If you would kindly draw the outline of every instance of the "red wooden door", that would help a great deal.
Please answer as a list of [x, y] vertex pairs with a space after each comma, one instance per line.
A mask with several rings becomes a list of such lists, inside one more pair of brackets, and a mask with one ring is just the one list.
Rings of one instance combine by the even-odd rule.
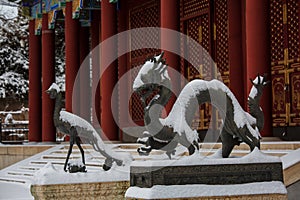
[[270, 0], [270, 16], [271, 50], [272, 89], [272, 96], [273, 106], [272, 111], [273, 127], [300, 126], [300, 69], [299, 28], [299, 0]]
[[[192, 42], [188, 41], [184, 41], [192, 50], [184, 52], [190, 62], [201, 57], [202, 57], [200, 66], [193, 66], [188, 62], [182, 60], [182, 69], [188, 81], [195, 79], [199, 79], [210, 80], [215, 78], [224, 80], [222, 81], [229, 86], [229, 63], [228, 40], [228, 11], [227, 0], [220, 0], [216, 1], [208, 0], [181, 0], [181, 9], [180, 13], [181, 23], [181, 31], [200, 44], [207, 52], [203, 51], [200, 51], [202, 53], [194, 53], [199, 51], [193, 51]], [[200, 107], [200, 111], [195, 111], [195, 117], [193, 121], [192, 128], [199, 130], [207, 130], [209, 127], [215, 130], [219, 129], [221, 122], [218, 116], [218, 112], [209, 104], [205, 104]]]

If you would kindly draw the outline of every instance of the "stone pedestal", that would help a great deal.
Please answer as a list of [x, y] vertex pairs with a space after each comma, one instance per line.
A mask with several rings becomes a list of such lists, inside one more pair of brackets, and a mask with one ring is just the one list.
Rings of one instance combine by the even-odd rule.
[[104, 199], [102, 200], [111, 199], [124, 199], [125, 192], [129, 186], [129, 181], [122, 181], [120, 182], [113, 182], [91, 183], [65, 184], [41, 185], [31, 185], [31, 193], [34, 197], [35, 200], [45, 200], [43, 199], [51, 200], [58, 199], [56, 200], [63, 199], [72, 199], [76, 200], [81, 199], [89, 199], [93, 200], [100, 199], [98, 200]]
[[130, 172], [130, 186], [125, 195], [127, 199], [251, 199], [287, 199], [287, 192], [283, 182], [283, 178], [282, 165], [281, 161], [278, 157], [268, 156], [256, 149], [248, 155], [241, 158], [230, 158], [226, 159], [214, 158], [205, 158], [198, 155], [194, 155], [178, 160], [151, 161], [135, 162], [131, 165]]
[[91, 170], [91, 167], [88, 168], [86, 173], [67, 173], [63, 171], [62, 166], [54, 166], [51, 162], [34, 174], [33, 181], [31, 187], [31, 193], [35, 200], [40, 200], [45, 199], [49, 200], [72, 199], [76, 200], [87, 199], [124, 199], [125, 193], [129, 186], [129, 178], [128, 169], [121, 167], [120, 168], [116, 167], [108, 171], [100, 170]]

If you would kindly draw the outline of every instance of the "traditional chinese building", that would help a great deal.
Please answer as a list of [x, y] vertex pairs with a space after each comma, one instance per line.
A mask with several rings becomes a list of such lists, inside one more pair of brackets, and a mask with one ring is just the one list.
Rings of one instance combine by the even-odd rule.
[[[54, 30], [57, 22], [64, 23], [66, 60], [65, 72], [66, 78], [66, 110], [72, 111], [72, 99], [79, 105], [79, 113], [86, 119], [91, 120], [90, 104], [86, 101], [89, 91], [80, 89], [80, 97], [76, 99], [72, 98], [73, 87], [76, 75], [82, 62], [89, 53], [93, 49], [100, 43], [110, 37], [127, 30], [144, 27], [163, 27], [184, 33], [198, 42], [208, 51], [218, 68], [219, 74], [236, 96], [242, 106], [247, 110], [247, 98], [252, 85], [249, 79], [255, 77], [258, 73], [262, 74], [266, 73], [271, 82], [270, 86], [266, 87], [261, 104], [265, 114], [265, 127], [261, 134], [265, 136], [279, 136], [289, 139], [299, 139], [300, 115], [300, 60], [299, 31], [300, 27], [299, 8], [300, 1], [296, 0], [145, 0], [122, 0], [110, 1], [76, 0], [72, 1], [58, 0], [45, 0], [39, 1], [23, 0], [23, 5], [30, 8], [31, 14], [30, 25], [29, 52], [30, 58], [29, 85], [30, 130], [29, 141], [55, 141], [55, 130], [52, 120], [52, 115], [54, 104], [44, 91], [55, 81], [55, 62], [54, 58], [55, 46], [55, 34]], [[141, 124], [143, 120], [143, 109], [136, 94], [130, 97], [130, 104], [125, 104], [118, 99], [111, 100], [111, 95], [116, 84], [126, 72], [142, 64], [146, 58], [165, 49], [169, 45], [174, 45], [181, 49], [182, 42], [163, 34], [159, 37], [151, 37], [145, 38], [148, 42], [159, 43], [160, 49], [146, 48], [137, 50], [118, 56], [118, 51], [122, 45], [134, 46], [135, 39], [131, 38], [124, 44], [119, 44], [124, 40], [120, 40], [101, 51], [101, 57], [113, 56], [117, 58], [101, 76], [100, 84], [92, 78], [101, 72], [101, 67], [105, 61], [97, 59], [98, 55], [91, 55], [92, 65], [92, 76], [87, 72], [81, 80], [91, 80], [91, 87], [97, 91], [95, 96], [96, 100], [95, 106], [96, 114], [92, 119], [98, 119], [108, 139], [113, 140], [121, 140], [126, 137], [116, 123], [131, 127], [130, 121], [122, 109], [129, 106], [130, 118], [136, 123]], [[179, 56], [167, 51], [165, 55], [168, 64], [190, 80], [207, 76], [216, 78], [216, 73], [212, 70], [204, 70], [200, 65], [198, 71], [192, 67]], [[194, 121], [199, 133], [204, 132], [209, 128], [210, 116], [217, 118], [217, 112], [209, 106], [203, 105]], [[130, 93], [132, 80], [128, 80], [128, 85], [122, 85], [118, 87], [119, 94]], [[117, 123], [114, 119], [111, 110], [111, 102], [116, 103], [118, 112]], [[84, 88], [89, 87], [89, 81], [80, 81]], [[176, 89], [180, 91], [182, 84], [174, 82]], [[131, 70], [133, 79], [138, 70]], [[217, 119], [214, 126], [217, 130]]]

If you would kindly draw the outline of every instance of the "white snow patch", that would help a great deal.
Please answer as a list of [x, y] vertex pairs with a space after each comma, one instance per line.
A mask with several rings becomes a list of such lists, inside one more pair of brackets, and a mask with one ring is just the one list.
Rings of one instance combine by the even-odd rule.
[[282, 162], [283, 164], [283, 168], [284, 170], [300, 162], [300, 148], [298, 149], [293, 151], [281, 157]]
[[7, 114], [7, 115], [4, 120], [4, 123], [8, 124], [13, 123], [14, 123], [14, 121], [13, 117], [11, 113]]
[[51, 83], [53, 84], [49, 87], [48, 91], [52, 90], [53, 89], [57, 91], [58, 94], [60, 91], [61, 91], [59, 87], [56, 83]]
[[[169, 79], [170, 80], [167, 70], [164, 70], [164, 67], [167, 67], [165, 64], [163, 68], [163, 64], [161, 63], [158, 64], [155, 69], [154, 69], [155, 63], [152, 61], [146, 61], [145, 63], [139, 71], [138, 74], [135, 79], [133, 84], [133, 88], [134, 90], [140, 87], [145, 84], [154, 83], [158, 83], [158, 84], [163, 82], [165, 79]], [[155, 78], [151, 72], [149, 71], [154, 70], [158, 70], [156, 69], [160, 69], [161, 80], [159, 80], [160, 82], [159, 83], [154, 79]], [[147, 77], [149, 82], [145, 83], [142, 79], [145, 77]], [[158, 60], [161, 55], [159, 55], [154, 58], [157, 60]], [[163, 70], [165, 71], [162, 71]]]
[[256, 95], [257, 97], [257, 90], [255, 86], [252, 86], [251, 91], [250, 89], [249, 98], [250, 96], [253, 100]]
[[[14, 5], [9, 6], [10, 2], [6, 1], [4, 1], [3, 1], [1, 6], [0, 4], [0, 15], [5, 17], [7, 19], [12, 19], [17, 17], [18, 15], [18, 7], [15, 5]], [[2, 5], [5, 3], [7, 5]]]
[[166, 160], [163, 162], [156, 160], [150, 160], [141, 162], [139, 161], [134, 161], [131, 166], [136, 166], [140, 167], [147, 166], [153, 166], [157, 167], [168, 166], [184, 166], [205, 165], [215, 165], [234, 164], [238, 164], [259, 163], [280, 163], [281, 161], [279, 157], [273, 156], [268, 155], [263, 153], [257, 148], [255, 148], [252, 152], [247, 155], [240, 158], [221, 158], [220, 156], [221, 152], [219, 151], [214, 155], [213, 156], [203, 157], [196, 153], [190, 156], [184, 157], [178, 160]]
[[8, 182], [1, 182], [0, 185], [0, 189], [1, 193], [0, 195], [0, 199], [11, 200], [34, 200], [34, 198], [31, 194], [30, 189], [31, 184], [27, 184]]
[[[257, 92], [258, 92], [256, 87], [253, 85], [250, 91], [249, 96], [249, 98], [250, 96], [253, 100], [256, 95], [257, 97]], [[261, 81], [265, 78], [261, 76], [257, 76], [253, 81], [254, 84], [258, 84], [259, 80]]]
[[102, 170], [90, 172], [88, 171], [85, 173], [67, 173], [60, 169], [60, 170], [55, 168], [52, 163], [48, 163], [48, 164], [37, 172], [35, 174], [33, 179], [32, 184], [36, 185], [40, 185], [63, 184], [77, 183], [100, 182], [104, 182], [125, 181], [129, 181], [129, 174], [124, 171], [118, 170], [118, 168], [112, 168], [111, 170], [107, 171]]
[[[60, 112], [60, 119], [65, 122], [70, 123], [71, 126], [84, 128], [86, 130], [90, 131], [94, 131], [94, 129], [92, 125], [88, 122], [82, 118], [69, 112], [63, 110], [61, 111]], [[83, 137], [86, 135], [82, 135]], [[102, 143], [103, 145], [105, 144], [103, 143]]]
[[262, 182], [242, 184], [230, 185], [206, 185], [202, 184], [188, 185], [174, 185], [170, 186], [156, 185], [150, 188], [131, 187], [126, 191], [125, 196], [126, 198], [143, 199], [157, 199], [176, 198], [199, 197], [227, 196], [253, 195], [256, 194], [287, 194], [287, 191], [285, 187], [282, 182], [276, 181], [271, 182]]

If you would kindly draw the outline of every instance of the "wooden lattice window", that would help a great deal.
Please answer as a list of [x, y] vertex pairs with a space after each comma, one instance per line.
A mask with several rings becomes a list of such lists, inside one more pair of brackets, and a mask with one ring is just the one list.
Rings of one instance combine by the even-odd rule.
[[[132, 29], [146, 27], [160, 27], [160, 0], [154, 0], [156, 1], [151, 1], [144, 4], [132, 7], [129, 11], [129, 28]], [[131, 84], [136, 76], [142, 64], [145, 62], [146, 58], [152, 57], [154, 55], [159, 53], [161, 51], [158, 49], [147, 48], [144, 48], [133, 51], [131, 51], [129, 55], [129, 65], [131, 69]], [[133, 121], [138, 122], [143, 121], [144, 111], [143, 107], [141, 103], [140, 98], [137, 94], [133, 94], [130, 101], [130, 111]], [[159, 35], [154, 32], [152, 33], [148, 33], [147, 36], [143, 36], [146, 38], [134, 38], [134, 36], [131, 36], [130, 41], [130, 47], [144, 47], [143, 42], [145, 41], [152, 46], [156, 46], [159, 47], [160, 42]]]

